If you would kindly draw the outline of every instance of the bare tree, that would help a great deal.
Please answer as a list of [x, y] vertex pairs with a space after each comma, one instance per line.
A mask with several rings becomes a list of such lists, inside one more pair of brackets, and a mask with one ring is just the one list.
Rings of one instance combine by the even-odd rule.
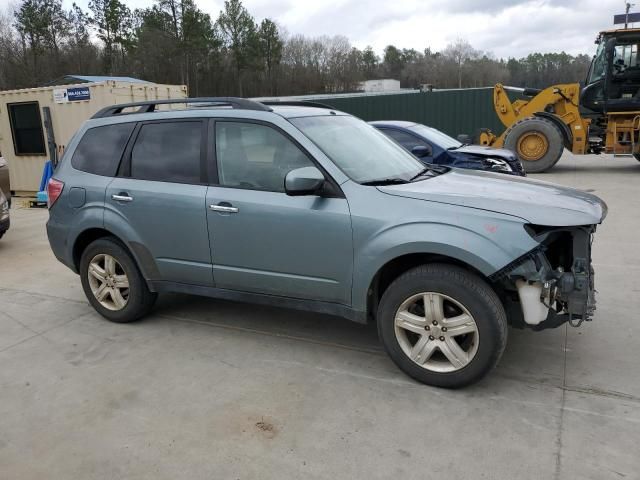
[[415, 88], [424, 83], [440, 88], [456, 88], [491, 86], [497, 82], [538, 88], [560, 83], [576, 82], [583, 79], [589, 64], [587, 55], [572, 56], [565, 53], [533, 53], [523, 58], [499, 59], [475, 49], [466, 40], [458, 39], [441, 51], [408, 49], [389, 44], [381, 53], [369, 47], [362, 50], [353, 47], [347, 37], [288, 35], [284, 29], [267, 18], [258, 24], [239, 0], [226, 0], [218, 19], [212, 19], [195, 5], [195, 0], [155, 0], [151, 7], [131, 13], [126, 0], [90, 0], [90, 15], [75, 5], [68, 11], [61, 10], [61, 0], [17, 0], [16, 6], [0, 14], [0, 89], [16, 88], [33, 86], [71, 72], [94, 74], [112, 74], [116, 72], [160, 83], [185, 83], [194, 95], [239, 95], [255, 96], [345, 92], [354, 91], [362, 79], [388, 77], [399, 79], [403, 87]]
[[443, 54], [447, 58], [451, 59], [455, 63], [457, 70], [458, 88], [462, 88], [462, 76], [463, 66], [467, 61], [478, 57], [478, 52], [470, 44], [467, 40], [459, 38], [456, 41], [450, 44], [444, 49]]

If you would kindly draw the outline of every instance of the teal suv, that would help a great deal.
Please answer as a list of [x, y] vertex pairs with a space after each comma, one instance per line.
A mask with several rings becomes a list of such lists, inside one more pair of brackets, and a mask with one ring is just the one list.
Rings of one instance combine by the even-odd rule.
[[270, 104], [235, 98], [204, 98], [135, 103], [108, 107], [95, 114], [73, 137], [48, 186], [50, 217], [46, 227], [51, 248], [58, 259], [78, 274], [89, 302], [103, 316], [114, 322], [131, 322], [149, 313], [159, 292], [179, 292], [321, 312], [360, 322], [376, 322], [383, 348], [405, 373], [426, 384], [456, 388], [476, 381], [498, 363], [507, 342], [507, 325], [538, 330], [591, 319], [595, 306], [591, 248], [593, 234], [606, 215], [606, 205], [593, 194], [520, 177], [426, 165], [366, 122], [324, 106], [295, 102]]

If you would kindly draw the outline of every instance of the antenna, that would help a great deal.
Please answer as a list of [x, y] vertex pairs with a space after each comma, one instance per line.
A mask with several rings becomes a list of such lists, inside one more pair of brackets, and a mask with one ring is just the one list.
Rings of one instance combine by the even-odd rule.
[[633, 23], [640, 22], [640, 13], [630, 13], [631, 8], [636, 5], [625, 1], [625, 13], [619, 14], [614, 15], [614, 25], [624, 24], [624, 29], [628, 28], [629, 23]]
[[623, 28], [627, 29], [628, 28], [629, 12], [631, 7], [636, 5], [628, 2], [626, 2], [625, 17], [625, 27]]

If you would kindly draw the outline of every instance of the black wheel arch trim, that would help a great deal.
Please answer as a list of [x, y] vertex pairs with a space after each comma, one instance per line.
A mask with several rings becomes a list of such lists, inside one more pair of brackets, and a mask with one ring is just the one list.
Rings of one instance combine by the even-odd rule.
[[[124, 248], [130, 253], [135, 263], [140, 270], [150, 289], [154, 291], [152, 287], [153, 280], [161, 278], [160, 273], [157, 267], [156, 263], [148, 249], [142, 244], [136, 241], [126, 242], [116, 234], [105, 228], [89, 228], [79, 233], [73, 241], [72, 253], [73, 263], [75, 273], [79, 273], [80, 259], [84, 250], [93, 242], [101, 238], [106, 238], [110, 237], [116, 240]], [[78, 242], [83, 240], [87, 234], [89, 235], [82, 251], [77, 251]]]

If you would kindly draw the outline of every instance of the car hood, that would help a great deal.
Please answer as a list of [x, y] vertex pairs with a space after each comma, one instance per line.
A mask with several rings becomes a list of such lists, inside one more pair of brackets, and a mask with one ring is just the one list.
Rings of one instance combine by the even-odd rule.
[[420, 181], [405, 184], [377, 187], [381, 191], [388, 194], [485, 210], [519, 217], [533, 224], [549, 226], [568, 226], [597, 224], [603, 220], [607, 212], [607, 206], [601, 199], [592, 194], [575, 189], [537, 180], [488, 172], [474, 171], [453, 168], [449, 172]]
[[487, 157], [498, 158], [503, 159], [507, 161], [511, 161], [516, 160], [515, 154], [511, 151], [506, 149], [498, 148], [494, 148], [486, 146], [478, 145], [465, 145], [452, 151], [455, 153], [463, 153], [483, 157]]

